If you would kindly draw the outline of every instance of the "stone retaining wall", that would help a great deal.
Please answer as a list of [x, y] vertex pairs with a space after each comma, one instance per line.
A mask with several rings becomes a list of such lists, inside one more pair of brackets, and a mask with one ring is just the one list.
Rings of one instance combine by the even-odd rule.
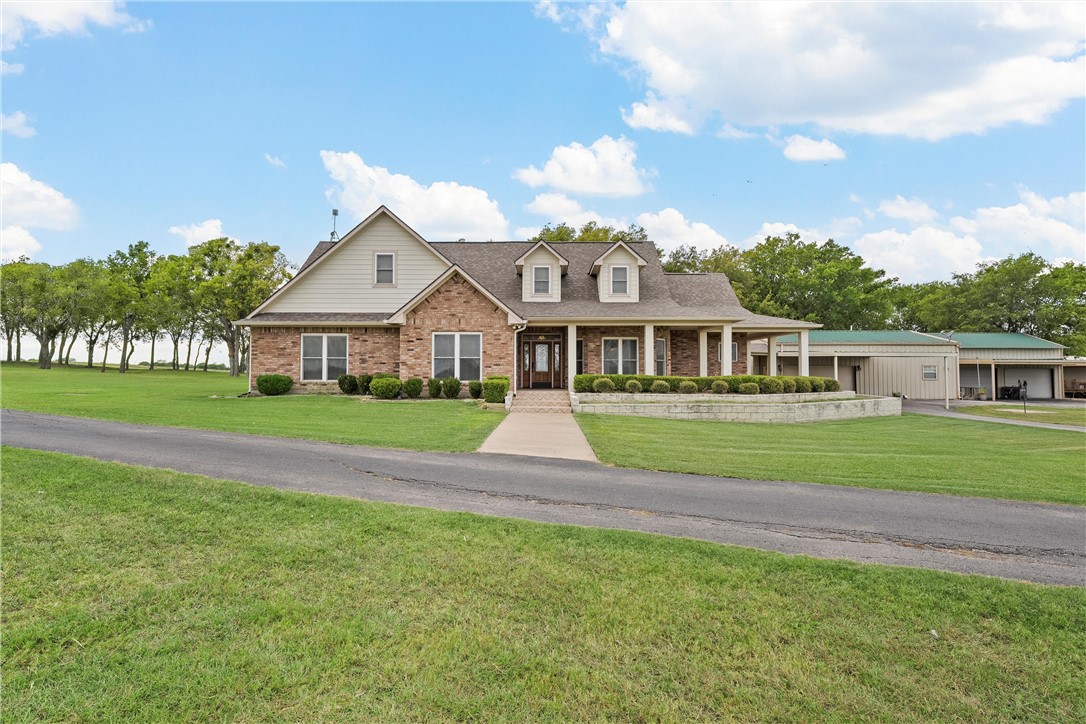
[[673, 393], [662, 394], [644, 393], [633, 394], [621, 392], [607, 393], [573, 393], [573, 397], [582, 404], [627, 404], [636, 403], [669, 404], [706, 402], [744, 404], [789, 403], [846, 399], [857, 398], [857, 393], [850, 391], [828, 392], [762, 394], [752, 395], [700, 393], [691, 394]]
[[[901, 415], [901, 398], [858, 397], [853, 393], [838, 393], [791, 395], [728, 396], [724, 395], [637, 395], [601, 394], [571, 395], [573, 412], [677, 419], [775, 423], [801, 423]], [[821, 397], [809, 402], [789, 402], [770, 399], [799, 397], [809, 401], [817, 395]], [[587, 398], [617, 398], [613, 400], [594, 400], [587, 404]], [[746, 397], [741, 402], [736, 397]], [[842, 395], [853, 399], [841, 399]]]

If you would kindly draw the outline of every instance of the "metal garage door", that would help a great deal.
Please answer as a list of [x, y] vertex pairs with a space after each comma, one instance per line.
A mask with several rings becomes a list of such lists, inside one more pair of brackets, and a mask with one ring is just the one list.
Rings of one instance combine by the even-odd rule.
[[1019, 379], [1028, 383], [1027, 387], [1028, 397], [1032, 399], [1047, 399], [1053, 397], [1052, 372], [1051, 368], [1027, 367], [1021, 368], [1008, 367], [1001, 368], [999, 377], [1004, 386], [1016, 386]]

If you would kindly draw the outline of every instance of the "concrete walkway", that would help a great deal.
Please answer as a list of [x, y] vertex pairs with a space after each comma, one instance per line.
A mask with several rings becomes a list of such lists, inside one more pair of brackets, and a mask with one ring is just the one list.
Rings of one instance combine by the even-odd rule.
[[[1009, 407], [1016, 405], [1020, 407], [1022, 402], [1012, 400], [995, 403], [971, 403], [964, 401], [952, 402], [951, 410], [944, 409], [942, 401], [915, 400], [903, 400], [901, 409], [905, 412], [968, 420], [976, 422], [988, 422], [1018, 426], [1082, 432], [1086, 432], [1086, 427], [1081, 427], [1023, 420], [1017, 420], [975, 415], [957, 411], [957, 407], [988, 404]], [[1045, 400], [1039, 403], [1029, 403], [1050, 406], [1073, 407], [1064, 401], [1057, 401]]]
[[514, 412], [506, 416], [504, 420], [484, 442], [477, 452], [484, 453], [556, 458], [596, 462], [597, 458], [571, 413]]

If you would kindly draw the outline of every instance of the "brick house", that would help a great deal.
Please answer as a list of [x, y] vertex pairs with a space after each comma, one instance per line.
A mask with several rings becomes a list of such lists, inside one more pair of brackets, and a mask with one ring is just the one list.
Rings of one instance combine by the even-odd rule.
[[575, 373], [626, 373], [695, 376], [745, 373], [750, 367], [751, 342], [790, 333], [799, 335], [799, 374], [808, 374], [808, 331], [818, 324], [753, 314], [741, 306], [725, 274], [675, 274], [663, 272], [656, 247], [650, 242], [428, 242], [383, 206], [336, 242], [319, 242], [296, 276], [235, 325], [251, 328], [250, 389], [256, 375], [275, 373], [290, 375], [300, 391], [334, 388], [339, 374], [394, 373], [403, 379], [457, 376], [464, 382], [494, 375], [508, 375], [513, 391], [525, 388], [570, 388]]

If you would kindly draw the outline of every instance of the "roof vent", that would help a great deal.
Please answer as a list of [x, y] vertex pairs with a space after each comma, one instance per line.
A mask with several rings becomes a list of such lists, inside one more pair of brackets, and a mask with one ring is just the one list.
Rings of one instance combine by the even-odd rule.
[[336, 219], [338, 216], [338, 209], [332, 208], [333, 225], [333, 229], [330, 235], [330, 242], [335, 242], [339, 239], [338, 235], [336, 231]]

